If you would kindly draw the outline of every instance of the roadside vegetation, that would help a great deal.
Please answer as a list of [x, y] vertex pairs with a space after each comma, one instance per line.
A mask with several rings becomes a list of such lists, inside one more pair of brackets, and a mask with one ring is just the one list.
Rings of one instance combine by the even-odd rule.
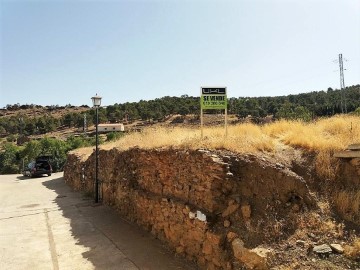
[[93, 138], [71, 136], [65, 141], [46, 137], [42, 139], [29, 141], [22, 146], [18, 146], [12, 142], [6, 142], [2, 144], [2, 151], [0, 151], [0, 174], [7, 174], [20, 173], [23, 167], [40, 155], [47, 155], [52, 157], [50, 161], [54, 171], [60, 171], [65, 163], [69, 151], [77, 148], [86, 147], [95, 144], [95, 139]]

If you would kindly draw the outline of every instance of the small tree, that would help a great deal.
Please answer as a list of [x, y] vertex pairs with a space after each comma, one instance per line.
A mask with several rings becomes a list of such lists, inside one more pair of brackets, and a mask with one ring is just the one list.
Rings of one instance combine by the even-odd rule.
[[106, 135], [107, 136], [107, 140], [110, 141], [118, 140], [120, 138], [124, 136], [125, 135], [121, 132], [111, 132]]
[[299, 106], [295, 108], [294, 113], [294, 119], [298, 119], [307, 122], [311, 120], [311, 115], [310, 111], [306, 108], [302, 106]]
[[11, 143], [7, 143], [3, 146], [3, 150], [4, 151], [0, 152], [0, 173], [5, 174], [19, 173], [19, 164], [20, 160], [19, 155], [19, 148]]
[[353, 113], [354, 114], [358, 116], [360, 116], [360, 107], [358, 107], [358, 109], [357, 107]]

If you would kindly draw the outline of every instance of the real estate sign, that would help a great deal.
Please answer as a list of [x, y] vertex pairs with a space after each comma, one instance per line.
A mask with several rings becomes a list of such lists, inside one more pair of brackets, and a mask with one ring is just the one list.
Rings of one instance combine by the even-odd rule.
[[203, 129], [204, 121], [203, 119], [204, 115], [203, 111], [209, 109], [216, 109], [225, 110], [225, 137], [227, 137], [227, 88], [225, 87], [201, 87], [201, 96], [200, 100], [201, 104], [201, 118], [200, 116], [201, 122], [201, 138], [203, 138]]
[[227, 108], [227, 104], [226, 87], [201, 87], [201, 109], [225, 109]]

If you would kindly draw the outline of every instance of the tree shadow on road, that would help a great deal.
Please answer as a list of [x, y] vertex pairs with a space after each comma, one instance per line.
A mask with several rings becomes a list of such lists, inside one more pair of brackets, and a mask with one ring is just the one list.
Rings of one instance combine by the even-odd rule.
[[107, 206], [94, 203], [92, 198], [87, 197], [79, 192], [72, 191], [71, 188], [64, 183], [63, 176], [55, 179], [43, 182], [45, 187], [56, 192], [57, 196], [54, 201], [62, 211], [62, 215], [70, 221], [71, 233], [77, 245], [83, 246], [87, 251], [80, 254], [97, 269], [124, 269], [129, 270], [134, 269], [161, 270], [184, 269], [189, 270], [198, 268], [193, 264], [186, 262], [181, 258], [176, 257], [157, 239], [147, 232], [121, 218], [119, 214], [113, 209]]

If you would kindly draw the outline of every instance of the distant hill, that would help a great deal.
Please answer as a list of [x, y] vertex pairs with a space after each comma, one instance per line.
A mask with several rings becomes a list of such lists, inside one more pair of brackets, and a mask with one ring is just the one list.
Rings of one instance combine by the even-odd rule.
[[[318, 117], [331, 116], [336, 114], [345, 113], [345, 103], [347, 113], [353, 112], [360, 107], [360, 85], [348, 86], [344, 91], [342, 100], [340, 90], [329, 88], [325, 91], [317, 91], [293, 95], [270, 97], [233, 97], [228, 99], [228, 113], [243, 118], [250, 116], [260, 118], [271, 115], [275, 118], [284, 118], [291, 119], [298, 118], [306, 121]], [[5, 106], [7, 107], [0, 110], [0, 134], [6, 135], [13, 134], [30, 135], [43, 134], [65, 128], [81, 128], [84, 124], [84, 114], [86, 114], [87, 126], [92, 125], [95, 119], [95, 114], [94, 110], [84, 105], [79, 107], [70, 105], [64, 106], [47, 106], [14, 104]], [[167, 96], [148, 101], [142, 100], [138, 102], [129, 102], [121, 104], [116, 103], [99, 109], [99, 123], [109, 122], [113, 123], [120, 122], [130, 123], [137, 120], [146, 121], [164, 121], [172, 115], [200, 115], [200, 102], [199, 97], [192, 97], [185, 94], [180, 97], [173, 97]], [[212, 113], [217, 111], [206, 111]]]

